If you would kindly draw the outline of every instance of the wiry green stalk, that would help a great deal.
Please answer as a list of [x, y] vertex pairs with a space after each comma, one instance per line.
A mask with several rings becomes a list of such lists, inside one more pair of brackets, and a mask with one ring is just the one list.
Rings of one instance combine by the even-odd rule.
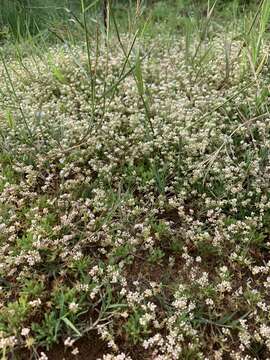
[[[138, 51], [134, 68], [131, 72], [132, 73], [137, 85], [138, 93], [143, 104], [145, 110], [146, 118], [150, 127], [152, 134], [154, 134], [154, 130], [151, 118], [151, 115], [149, 105], [147, 99], [145, 98], [145, 94], [144, 83], [142, 74], [141, 61], [140, 52]], [[125, 61], [122, 69], [120, 77], [124, 71], [127, 64], [129, 64], [131, 70], [132, 66], [130, 62], [130, 55], [135, 45], [136, 40], [137, 38], [140, 33], [140, 28], [136, 31], [130, 46], [129, 50], [127, 52], [126, 50], [120, 36], [120, 33], [114, 16], [113, 14], [113, 19], [117, 36], [118, 41], [120, 45], [122, 51], [125, 57]]]
[[23, 121], [24, 124], [29, 136], [32, 141], [33, 143], [34, 141], [34, 136], [26, 118], [25, 114], [21, 106], [20, 101], [20, 100], [17, 95], [13, 82], [8, 69], [7, 66], [6, 62], [3, 55], [1, 51], [0, 52], [0, 56], [8, 81], [9, 84], [11, 88], [14, 99], [18, 105], [19, 111], [22, 117]]
[[95, 78], [94, 74], [92, 70], [92, 63], [90, 46], [89, 39], [89, 34], [86, 16], [86, 13], [87, 9], [86, 9], [84, 0], [81, 0], [81, 8], [83, 19], [83, 26], [85, 34], [85, 42], [87, 51], [88, 63], [89, 73], [90, 77], [91, 89], [92, 112], [93, 114], [95, 110], [95, 101], [96, 97], [95, 84]]
[[191, 63], [194, 64], [195, 60], [196, 59], [198, 54], [205, 39], [212, 17], [213, 12], [215, 8], [217, 1], [218, 0], [215, 0], [214, 4], [209, 9], [208, 7], [207, 16], [206, 22], [203, 27], [202, 32], [200, 35], [200, 39], [196, 47], [194, 54], [192, 58]]

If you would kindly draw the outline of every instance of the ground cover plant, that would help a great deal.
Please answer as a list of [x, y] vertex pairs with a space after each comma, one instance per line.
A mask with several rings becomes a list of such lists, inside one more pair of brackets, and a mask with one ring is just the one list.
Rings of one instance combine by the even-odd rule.
[[169, 11], [172, 21], [167, 32], [164, 18], [160, 19], [164, 1], [146, 8], [141, 2], [129, 5], [130, 16], [123, 24], [108, 5], [106, 29], [102, 17], [94, 19], [88, 14], [92, 6], [81, 1], [81, 15], [66, 10], [73, 28], [66, 33], [56, 31], [54, 43], [28, 35], [18, 43], [10, 40], [0, 50], [0, 301], [0, 359], [105, 359], [153, 359], [160, 360], [189, 359], [270, 359], [270, 254], [270, 207], [269, 184], [270, 179], [269, 50], [269, 30], [270, 4], [265, 0], [243, 11], [240, 2], [234, 1], [221, 9], [217, 1], [202, 4], [202, 18]]

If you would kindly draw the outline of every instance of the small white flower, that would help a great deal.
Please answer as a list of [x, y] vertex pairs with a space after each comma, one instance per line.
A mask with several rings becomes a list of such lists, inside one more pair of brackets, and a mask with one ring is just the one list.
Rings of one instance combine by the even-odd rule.
[[77, 347], [74, 349], [73, 349], [71, 353], [75, 356], [79, 354], [79, 351]]
[[29, 332], [30, 334], [30, 329], [28, 328], [22, 328], [21, 333], [22, 336], [28, 336]]
[[74, 313], [76, 313], [76, 311], [77, 311], [79, 306], [78, 305], [77, 303], [73, 302], [69, 304], [69, 310]]
[[48, 359], [47, 355], [43, 352], [41, 352], [40, 355], [41, 356], [37, 359], [40, 360], [48, 360]]
[[64, 344], [65, 346], [70, 347], [74, 344], [75, 340], [70, 338], [69, 336], [66, 340], [65, 338]]

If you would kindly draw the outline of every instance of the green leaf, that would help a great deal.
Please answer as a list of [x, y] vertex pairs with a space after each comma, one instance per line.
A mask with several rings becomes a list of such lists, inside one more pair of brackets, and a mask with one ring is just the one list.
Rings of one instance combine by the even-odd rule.
[[15, 124], [15, 120], [13, 115], [9, 110], [6, 115], [8, 124], [11, 129], [13, 129]]
[[73, 324], [68, 318], [65, 317], [63, 318], [62, 319], [66, 325], [72, 329], [78, 336], [82, 336], [82, 334], [80, 332]]
[[144, 92], [144, 85], [142, 73], [141, 63], [140, 52], [138, 51], [136, 59], [135, 74], [135, 78], [136, 76], [138, 90], [140, 95], [143, 96]]
[[63, 73], [60, 68], [55, 67], [52, 69], [52, 73], [55, 79], [59, 81], [60, 83], [65, 84], [67, 83], [67, 81]]

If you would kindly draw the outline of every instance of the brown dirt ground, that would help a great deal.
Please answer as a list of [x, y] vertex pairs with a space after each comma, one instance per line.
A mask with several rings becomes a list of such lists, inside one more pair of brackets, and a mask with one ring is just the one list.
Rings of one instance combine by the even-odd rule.
[[[98, 338], [97, 334], [90, 334], [92, 335], [86, 336], [79, 340], [74, 344], [73, 348], [77, 347], [79, 351], [79, 354], [75, 356], [76, 355], [71, 354], [72, 349], [66, 348], [62, 342], [56, 345], [48, 352], [44, 350], [43, 352], [47, 355], [49, 360], [96, 360], [100, 357], [102, 360], [103, 354], [107, 353], [107, 348], [104, 342]], [[16, 355], [16, 359], [21, 360], [31, 360], [35, 358], [27, 351], [23, 351], [19, 354], [18, 352]], [[41, 353], [42, 349], [38, 352]]]

